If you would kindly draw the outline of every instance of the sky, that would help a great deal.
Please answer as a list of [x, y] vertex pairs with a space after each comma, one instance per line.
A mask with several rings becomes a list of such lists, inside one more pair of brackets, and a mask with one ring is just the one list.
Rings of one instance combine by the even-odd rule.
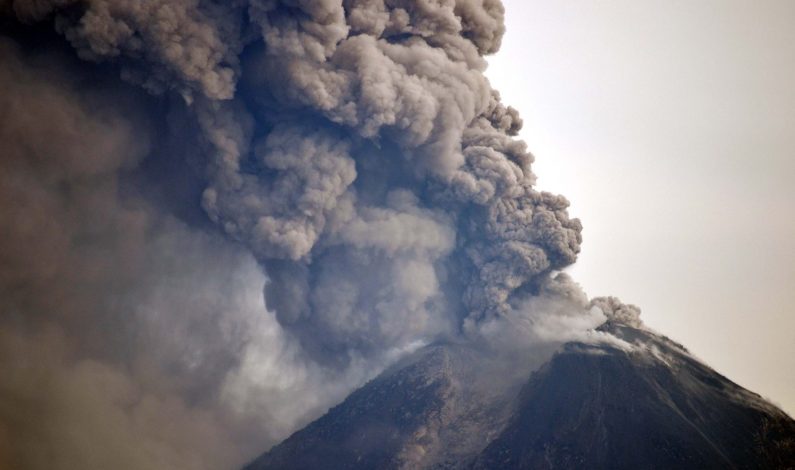
[[525, 123], [521, 134], [536, 158], [534, 166], [539, 188], [563, 194], [571, 200], [571, 214], [583, 220], [583, 250], [570, 272], [589, 295], [614, 295], [641, 307], [644, 323], [680, 342], [721, 373], [795, 414], [795, 317], [792, 306], [795, 299], [795, 186], [790, 182], [795, 173], [795, 28], [795, 3], [787, 1], [746, 2], [740, 1], [592, 1], [552, 2], [506, 0], [506, 33], [499, 53], [489, 58], [487, 75], [506, 103], [518, 109]]

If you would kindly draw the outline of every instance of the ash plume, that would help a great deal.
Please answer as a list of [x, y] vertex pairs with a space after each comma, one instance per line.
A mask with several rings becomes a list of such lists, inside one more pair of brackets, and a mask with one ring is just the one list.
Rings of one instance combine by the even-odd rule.
[[[422, 333], [437, 334], [447, 324], [507, 313], [514, 292], [575, 261], [581, 239], [579, 221], [568, 218], [565, 198], [533, 190], [532, 156], [512, 137], [521, 125], [514, 111], [503, 106], [485, 78], [483, 54], [497, 50], [502, 33], [502, 6], [494, 2], [346, 2], [303, 2], [289, 9], [255, 4], [250, 13], [266, 41], [250, 54], [252, 65], [243, 71], [247, 110], [240, 100], [201, 108], [199, 117], [211, 148], [210, 184], [203, 194], [204, 210], [230, 235], [246, 244], [265, 266], [270, 278], [266, 297], [283, 324], [313, 345], [322, 340], [321, 354], [395, 344]], [[422, 285], [408, 285], [394, 280], [418, 280]], [[450, 305], [449, 298], [463, 298], [462, 305]], [[441, 295], [446, 288], [460, 295]]]
[[[512, 336], [511, 322], [535, 325], [515, 341], [565, 341], [569, 332], [590, 329], [605, 318], [637, 321], [636, 311], [608, 299], [589, 303], [576, 284], [558, 272], [575, 261], [580, 248], [582, 225], [568, 215], [566, 198], [534, 189], [533, 157], [516, 137], [522, 124], [517, 112], [503, 103], [484, 75], [485, 55], [497, 52], [504, 29], [502, 4], [493, 0], [251, 0], [247, 1], [7, 0], [0, 2], [0, 85], [1, 199], [0, 284], [3, 332], [0, 364], [12, 371], [0, 391], [0, 464], [34, 468], [115, 467], [114, 458], [127, 454], [130, 468], [214, 468], [239, 464], [304, 423], [405, 352], [441, 338]], [[75, 426], [97, 430], [84, 438], [103, 446], [65, 439], [74, 413], [86, 419]], [[53, 412], [30, 421], [32, 410], [52, 400]], [[19, 360], [40, 364], [35, 373]], [[85, 398], [97, 394], [105, 398], [99, 404]]]

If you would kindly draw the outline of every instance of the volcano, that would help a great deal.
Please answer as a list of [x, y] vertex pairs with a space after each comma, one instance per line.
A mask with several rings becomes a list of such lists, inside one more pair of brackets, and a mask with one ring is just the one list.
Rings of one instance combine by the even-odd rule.
[[777, 407], [716, 372], [677, 343], [642, 326], [609, 321], [597, 329], [610, 341], [564, 343], [540, 368], [525, 362], [490, 361], [480, 350], [464, 344], [432, 344], [417, 351], [354, 392], [340, 404], [248, 465], [247, 470], [282, 469], [367, 469], [378, 468], [437, 469], [580, 468], [795, 469], [795, 421]]

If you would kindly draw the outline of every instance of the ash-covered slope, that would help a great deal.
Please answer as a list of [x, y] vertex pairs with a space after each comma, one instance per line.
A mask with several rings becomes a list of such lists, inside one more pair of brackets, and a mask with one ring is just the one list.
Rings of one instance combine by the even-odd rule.
[[457, 344], [444, 344], [425, 347], [392, 367], [348, 397], [345, 401], [250, 464], [247, 469], [428, 468], [468, 462], [499, 434], [510, 418], [517, 395], [529, 371], [517, 372], [504, 363], [491, 360], [473, 348]]
[[452, 386], [449, 358], [443, 348], [434, 348], [422, 352], [416, 360], [383, 374], [352, 394], [341, 404], [260, 458], [249, 467], [253, 469], [268, 468], [385, 468], [398, 466], [402, 456], [411, 452], [413, 445], [429, 437], [435, 424], [441, 422], [449, 405]]
[[793, 468], [795, 464], [795, 422], [781, 410], [729, 380], [694, 358], [680, 345], [644, 329], [609, 323], [599, 329], [616, 339], [592, 344], [568, 343], [544, 365], [530, 375], [531, 364], [509, 366], [503, 361], [490, 361], [474, 348], [460, 345], [436, 345], [424, 348], [353, 393], [348, 399], [247, 466], [249, 470], [278, 469], [465, 468], [698, 468]]

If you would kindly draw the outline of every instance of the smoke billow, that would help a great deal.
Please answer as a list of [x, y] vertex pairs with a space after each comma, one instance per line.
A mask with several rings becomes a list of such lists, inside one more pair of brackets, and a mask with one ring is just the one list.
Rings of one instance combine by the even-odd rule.
[[486, 54], [497, 52], [503, 32], [503, 6], [497, 0], [156, 0], [4, 0], [0, 2], [0, 144], [0, 218], [4, 221], [0, 233], [0, 363], [5, 376], [0, 391], [0, 466], [21, 468], [216, 468], [239, 464], [301, 425], [405, 352], [440, 338], [464, 337], [508, 344], [566, 341], [606, 320], [637, 322], [637, 309], [608, 298], [589, 301], [561, 270], [575, 261], [581, 242], [580, 221], [568, 217], [566, 198], [533, 189], [532, 156], [515, 136], [523, 124], [515, 110], [502, 104], [484, 76]]

